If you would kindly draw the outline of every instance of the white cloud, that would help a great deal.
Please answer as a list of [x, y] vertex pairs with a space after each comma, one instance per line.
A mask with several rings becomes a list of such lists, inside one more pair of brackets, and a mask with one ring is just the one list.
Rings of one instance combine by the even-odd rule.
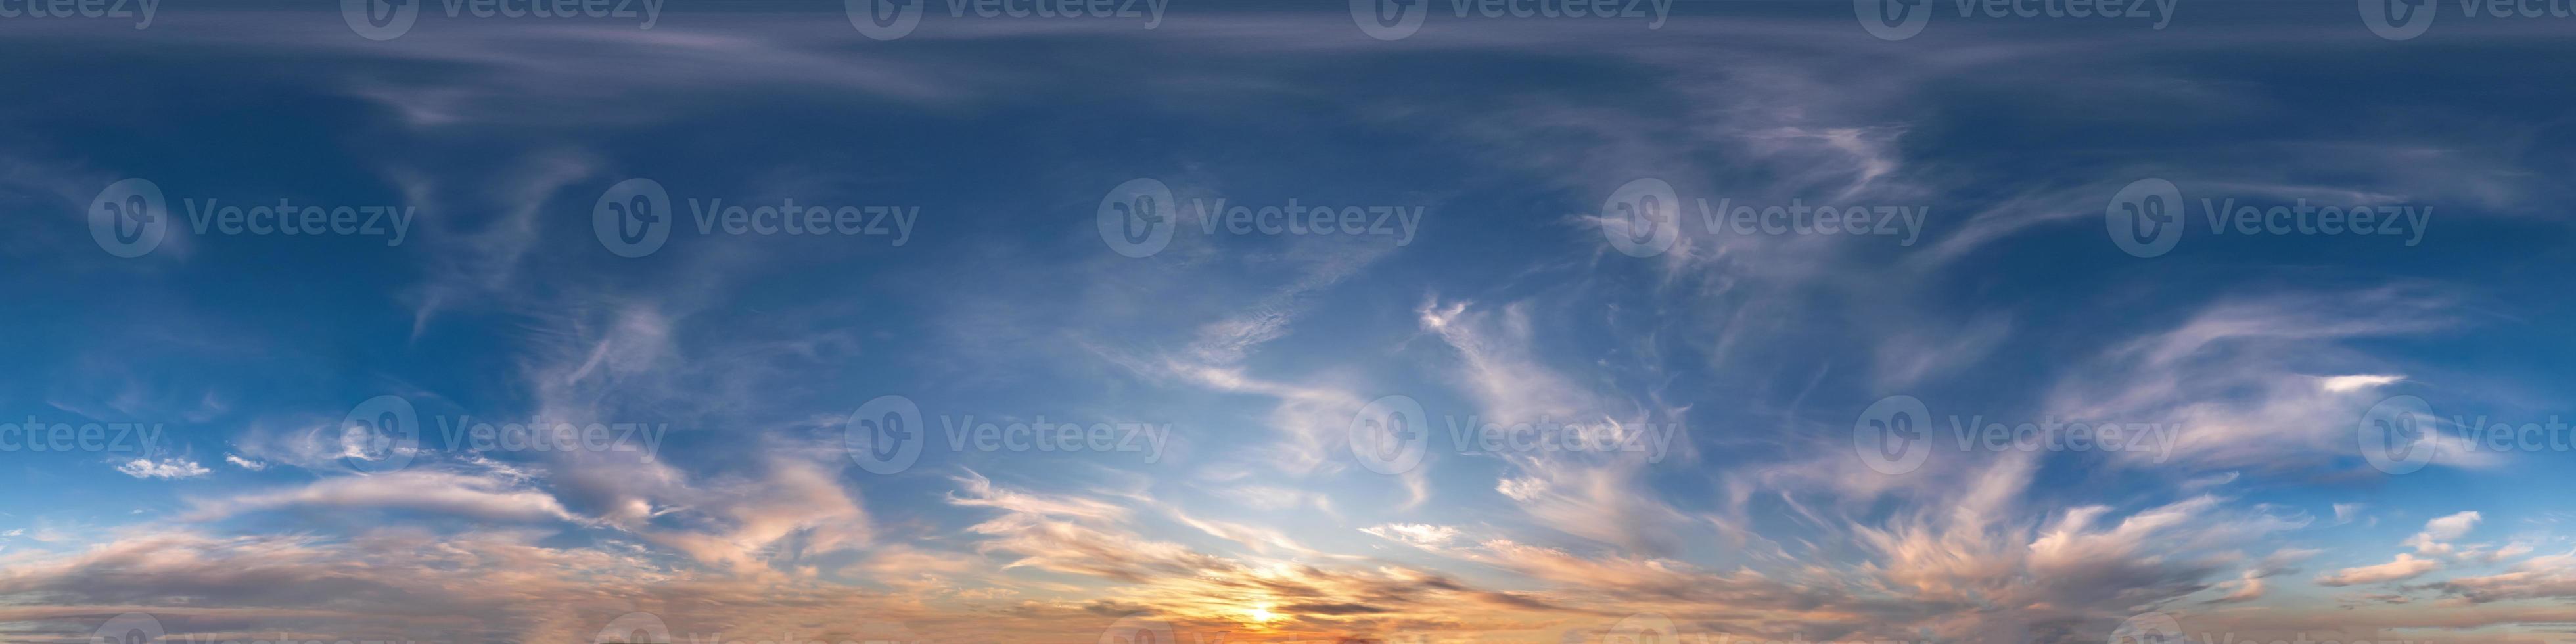
[[210, 470], [193, 461], [175, 458], [156, 460], [139, 458], [118, 465], [117, 470], [127, 475], [141, 479], [173, 479], [190, 478], [210, 474]]
[[1363, 532], [1384, 538], [1426, 548], [1443, 546], [1454, 540], [1460, 532], [1454, 527], [1425, 524], [1385, 524], [1362, 529]]
[[2323, 389], [2328, 392], [2340, 393], [2372, 388], [2403, 380], [2404, 375], [2382, 375], [2360, 374], [2325, 377], [2322, 382]]
[[2448, 542], [2462, 537], [2481, 520], [2481, 514], [2475, 511], [2465, 511], [2433, 519], [2428, 522], [2425, 529], [2407, 540], [2405, 544], [2416, 549], [2420, 553], [2438, 555], [2451, 553], [2454, 549]]

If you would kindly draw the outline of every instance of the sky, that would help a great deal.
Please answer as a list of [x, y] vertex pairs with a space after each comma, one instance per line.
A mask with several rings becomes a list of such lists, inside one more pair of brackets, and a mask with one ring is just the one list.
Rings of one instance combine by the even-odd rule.
[[95, 644], [1173, 642], [2560, 644], [2576, 643], [2576, 402], [2565, 274], [2576, 266], [2573, 6], [2559, 0], [1786, 1], [837, 2], [0, 0], [0, 338], [0, 642]]

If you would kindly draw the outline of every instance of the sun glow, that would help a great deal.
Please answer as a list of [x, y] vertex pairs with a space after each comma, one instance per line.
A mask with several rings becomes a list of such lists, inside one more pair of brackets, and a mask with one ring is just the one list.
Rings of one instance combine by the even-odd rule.
[[1255, 606], [1248, 611], [1250, 618], [1255, 622], [1266, 622], [1274, 620], [1278, 617], [1269, 611], [1267, 604]]

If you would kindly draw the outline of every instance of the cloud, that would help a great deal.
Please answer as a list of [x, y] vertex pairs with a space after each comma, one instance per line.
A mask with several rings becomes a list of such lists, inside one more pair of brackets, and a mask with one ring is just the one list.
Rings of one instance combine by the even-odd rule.
[[199, 477], [212, 472], [208, 469], [191, 460], [175, 458], [156, 459], [138, 458], [117, 465], [116, 469], [120, 472], [138, 479], [177, 479]]
[[2430, 555], [2447, 555], [2455, 551], [2448, 542], [2466, 535], [2481, 519], [2481, 513], [2474, 511], [2464, 511], [2428, 521], [2424, 530], [2409, 538], [2405, 543], [2420, 553]]
[[492, 521], [577, 521], [553, 496], [507, 476], [416, 470], [407, 470], [376, 475], [329, 477], [300, 488], [252, 493], [200, 502], [190, 519], [204, 521], [251, 512], [303, 507], [351, 510], [394, 509], [444, 513]]
[[1386, 524], [1362, 529], [1361, 531], [1379, 537], [1426, 548], [1437, 548], [1445, 546], [1458, 537], [1459, 532], [1455, 527], [1421, 524]]
[[2530, 558], [2516, 564], [2505, 572], [2491, 575], [2457, 578], [2432, 585], [2446, 593], [2463, 597], [2476, 604], [2523, 599], [2561, 599], [2576, 598], [2576, 552]]
[[2326, 586], [2343, 586], [2405, 580], [2439, 569], [2440, 561], [2430, 559], [2419, 559], [2409, 554], [2400, 553], [2389, 563], [2343, 569], [2317, 578], [2316, 583]]
[[2403, 379], [2403, 375], [2376, 375], [2363, 374], [2336, 376], [2324, 378], [2321, 385], [2325, 391], [2339, 393], [2369, 389], [2397, 382]]

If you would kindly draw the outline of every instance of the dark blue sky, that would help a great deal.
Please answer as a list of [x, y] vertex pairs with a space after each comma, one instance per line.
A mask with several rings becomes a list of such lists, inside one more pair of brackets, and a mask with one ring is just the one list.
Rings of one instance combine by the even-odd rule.
[[2576, 572], [2569, 485], [2568, 217], [2576, 147], [2566, 5], [2493, 18], [2484, 4], [2339, 2], [2114, 2], [2122, 17], [2056, 17], [2079, 3], [1921, 1], [1925, 22], [1870, 23], [1878, 2], [1612, 2], [1626, 16], [1565, 17], [1574, 2], [1263, 3], [951, 4], [633, 2], [636, 15], [476, 15], [478, 4], [166, 3], [118, 16], [43, 17], [1, 0], [0, 268], [0, 480], [23, 492], [0, 504], [0, 638], [75, 642], [139, 616], [173, 640], [585, 641], [648, 622], [675, 640], [1091, 642], [1157, 628], [1200, 641], [1612, 642], [1647, 628], [1717, 638], [2089, 643], [2141, 632], [2246, 640], [2568, 642]]

